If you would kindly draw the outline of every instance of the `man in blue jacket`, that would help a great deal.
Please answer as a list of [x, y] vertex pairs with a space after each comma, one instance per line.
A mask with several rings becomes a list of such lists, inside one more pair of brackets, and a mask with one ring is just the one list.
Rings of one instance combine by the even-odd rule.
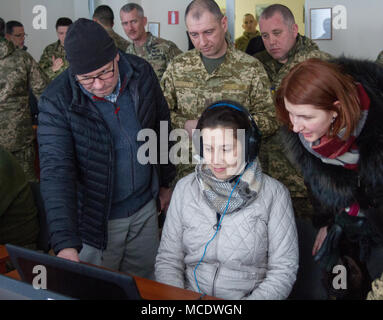
[[171, 129], [169, 110], [152, 67], [143, 59], [118, 51], [113, 41], [100, 25], [88, 19], [79, 19], [68, 29], [65, 46], [69, 68], [54, 80], [42, 95], [39, 104], [39, 121], [38, 134], [41, 174], [41, 189], [47, 215], [51, 244], [57, 256], [74, 261], [83, 261], [149, 278], [153, 276], [155, 258], [159, 242], [157, 211], [156, 200], [160, 199], [161, 209], [167, 209], [171, 194], [169, 185], [175, 176], [175, 167], [170, 164], [141, 164], [137, 158], [137, 152], [143, 142], [137, 142], [137, 134], [142, 128], [155, 130], [159, 141], [160, 121], [167, 121], [169, 133]]

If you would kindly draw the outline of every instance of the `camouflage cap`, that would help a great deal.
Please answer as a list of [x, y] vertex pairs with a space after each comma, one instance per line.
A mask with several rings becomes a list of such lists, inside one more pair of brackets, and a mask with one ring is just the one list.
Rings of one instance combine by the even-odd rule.
[[72, 74], [85, 74], [96, 70], [102, 67], [114, 59], [117, 53], [117, 49], [112, 39], [101, 25], [91, 20], [83, 18], [80, 18], [68, 28], [64, 45], [66, 53], [67, 59], [69, 63]]

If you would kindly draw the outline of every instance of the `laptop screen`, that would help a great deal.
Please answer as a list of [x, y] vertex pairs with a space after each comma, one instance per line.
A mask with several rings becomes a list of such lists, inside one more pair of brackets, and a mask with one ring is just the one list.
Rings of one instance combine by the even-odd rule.
[[77, 299], [86, 300], [110, 299], [115, 300], [141, 300], [135, 281], [131, 276], [103, 269], [97, 267], [75, 262], [41, 253], [16, 246], [7, 244], [6, 247], [12, 262], [19, 273], [23, 281], [31, 284], [35, 287], [45, 289], [70, 297]]

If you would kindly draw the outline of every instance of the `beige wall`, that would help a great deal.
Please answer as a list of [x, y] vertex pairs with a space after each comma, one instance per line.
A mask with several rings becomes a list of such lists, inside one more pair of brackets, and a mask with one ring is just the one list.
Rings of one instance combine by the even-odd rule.
[[222, 8], [225, 9], [226, 7], [226, 0], [215, 0], [218, 5], [222, 10]]
[[[298, 25], [298, 29], [301, 34], [305, 34], [305, 27], [303, 21], [304, 12], [303, 9], [305, 0], [280, 0], [276, 1], [260, 0], [236, 0], [235, 5], [236, 10], [235, 15], [236, 15], [235, 20], [235, 39], [242, 35], [243, 31], [242, 26], [242, 19], [244, 14], [249, 13], [253, 13], [255, 16], [255, 11], [256, 5], [270, 5], [275, 3], [279, 3], [284, 5], [290, 8], [293, 13], [295, 17], [296, 22]], [[259, 30], [259, 27], [256, 28]]]

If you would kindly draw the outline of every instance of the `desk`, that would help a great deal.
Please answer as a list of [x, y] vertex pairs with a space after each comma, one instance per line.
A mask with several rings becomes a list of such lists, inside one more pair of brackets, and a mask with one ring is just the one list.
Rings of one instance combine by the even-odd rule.
[[[198, 293], [191, 291], [164, 284], [151, 280], [135, 276], [133, 276], [141, 296], [145, 300], [196, 300], [201, 296]], [[22, 280], [16, 270], [5, 274], [5, 275], [17, 280]], [[210, 296], [206, 296], [201, 300], [222, 300], [215, 297]], [[5, 247], [0, 246], [1, 250], [3, 250], [3, 254], [7, 254]]]

